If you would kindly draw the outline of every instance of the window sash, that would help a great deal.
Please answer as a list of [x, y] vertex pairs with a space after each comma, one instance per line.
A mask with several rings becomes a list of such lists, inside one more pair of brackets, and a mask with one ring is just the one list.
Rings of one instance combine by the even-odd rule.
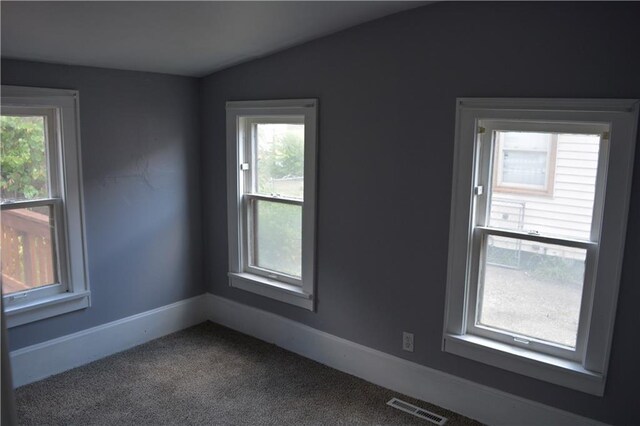
[[538, 233], [534, 233], [483, 226], [476, 226], [474, 229], [474, 238], [481, 237], [488, 235], [499, 236], [536, 242], [563, 246], [575, 248], [579, 248], [587, 250], [598, 246], [597, 242], [559, 237], [546, 236]]
[[57, 205], [62, 203], [62, 198], [41, 198], [39, 199], [28, 200], [20, 201], [6, 201], [1, 203], [0, 207], [3, 211], [5, 210], [20, 209], [38, 207], [46, 206], [51, 205]]
[[294, 198], [290, 197], [274, 196], [260, 194], [246, 193], [242, 196], [247, 200], [261, 200], [265, 201], [276, 202], [284, 204], [303, 206], [304, 203], [302, 199]]
[[48, 183], [49, 197], [61, 197], [63, 188], [62, 175], [60, 172], [60, 160], [61, 156], [60, 151], [59, 114], [57, 108], [51, 108], [23, 106], [3, 105], [1, 115], [6, 116], [20, 116], [24, 117], [35, 116], [44, 116], [46, 157], [48, 169]]
[[[499, 147], [500, 143], [495, 136], [497, 131], [545, 132], [583, 134], [605, 134], [609, 129], [609, 124], [516, 121], [496, 120], [478, 120], [476, 125], [478, 129], [475, 150], [474, 173], [474, 187], [483, 189], [481, 194], [476, 195], [472, 203], [475, 220], [473, 220], [469, 238], [468, 265], [469, 271], [467, 280], [468, 294], [466, 310], [465, 332], [538, 352], [576, 361], [580, 361], [584, 358], [590, 318], [590, 310], [596, 274], [596, 261], [598, 254], [608, 152], [608, 139], [601, 137], [590, 237], [590, 241], [558, 237], [553, 237], [538, 233], [533, 233], [489, 227], [490, 203], [494, 189], [500, 190], [493, 180], [495, 166], [500, 170]], [[575, 350], [556, 344], [527, 336], [520, 336], [516, 333], [477, 325], [477, 320], [480, 284], [480, 266], [486, 254], [486, 244], [489, 236], [500, 236], [535, 242], [585, 249], [587, 253], [576, 344]], [[530, 343], [521, 342], [513, 338], [523, 338]], [[553, 175], [553, 171], [548, 170], [548, 174]], [[479, 123], [482, 122], [482, 130]]]
[[65, 240], [63, 214], [63, 200], [60, 198], [43, 199], [11, 202], [5, 202], [0, 205], [2, 211], [38, 207], [51, 207], [53, 212], [54, 230], [53, 234], [55, 251], [54, 255], [55, 265], [57, 272], [58, 282], [33, 289], [12, 293], [7, 295], [3, 295], [5, 305], [10, 306], [24, 302], [26, 297], [30, 300], [37, 298], [68, 292], [68, 275], [67, 271], [64, 267], [66, 260]]
[[3, 303], [7, 306], [11, 306], [19, 304], [65, 293], [67, 292], [67, 288], [63, 283], [59, 282], [57, 283], [49, 284], [32, 289], [11, 293], [3, 296]]
[[[243, 142], [244, 162], [249, 165], [248, 175], [244, 182], [244, 194], [258, 194], [267, 196], [270, 194], [260, 194], [258, 190], [257, 176], [258, 164], [257, 153], [258, 149], [257, 132], [257, 125], [262, 124], [305, 124], [305, 117], [302, 115], [275, 115], [271, 116], [268, 115], [264, 116], [256, 116], [242, 117], [240, 125], [240, 137]], [[305, 151], [306, 149], [306, 140], [305, 142]]]
[[[477, 138], [474, 150], [474, 168], [473, 172], [475, 188], [482, 187], [482, 193], [474, 197], [472, 203], [475, 219], [471, 221], [474, 227], [485, 227], [489, 222], [489, 204], [495, 184], [492, 180], [493, 170], [497, 165], [493, 163], [497, 142], [493, 137], [495, 131], [509, 130], [514, 131], [526, 131], [549, 132], [581, 134], [601, 134], [597, 169], [590, 235], [590, 241], [599, 242], [604, 205], [604, 195], [606, 184], [607, 167], [609, 155], [609, 137], [603, 137], [610, 129], [609, 124], [582, 122], [577, 123], [513, 121], [493, 120], [481, 120], [484, 127], [482, 132], [477, 132]], [[480, 128], [477, 122], [475, 127]]]
[[302, 200], [283, 197], [277, 197], [253, 194], [245, 194], [243, 197], [243, 210], [244, 228], [246, 231], [246, 235], [243, 241], [243, 271], [262, 276], [267, 278], [276, 280], [299, 286], [302, 286], [302, 278], [287, 274], [283, 272], [261, 267], [255, 262], [257, 249], [257, 235], [255, 231], [256, 227], [257, 217], [255, 213], [255, 201], [259, 200], [277, 203], [287, 205], [301, 206], [301, 214], [304, 214], [303, 204]]
[[[599, 246], [595, 242], [548, 237], [534, 234], [483, 227], [475, 227], [471, 241], [469, 285], [469, 293], [466, 324], [466, 330], [469, 334], [473, 334], [516, 346], [559, 357], [576, 361], [580, 361], [584, 355], [589, 317], [589, 309], [584, 309], [590, 301], [595, 278], [595, 267]], [[489, 236], [505, 237], [534, 242], [550, 244], [572, 248], [580, 248], [586, 250], [585, 271], [575, 349], [530, 336], [526, 336], [506, 330], [501, 330], [477, 324], [481, 269], [486, 253], [486, 249]], [[528, 341], [528, 343], [516, 340], [515, 338]]]

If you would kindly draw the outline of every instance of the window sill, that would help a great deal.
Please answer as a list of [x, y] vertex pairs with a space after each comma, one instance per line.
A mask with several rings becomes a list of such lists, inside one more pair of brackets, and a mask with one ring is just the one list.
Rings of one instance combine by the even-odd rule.
[[274, 299], [282, 302], [287, 303], [313, 311], [314, 309], [314, 303], [312, 295], [303, 291], [300, 287], [248, 273], [229, 273], [229, 285], [233, 287]]
[[86, 308], [90, 306], [90, 291], [76, 293], [64, 293], [48, 297], [22, 304], [18, 304], [11, 306], [6, 306], [5, 313], [8, 328], [14, 327], [59, 315]]
[[605, 380], [602, 374], [587, 370], [578, 362], [563, 359], [498, 342], [478, 336], [445, 334], [443, 345], [444, 351], [503, 369], [598, 396], [602, 396], [604, 392]]

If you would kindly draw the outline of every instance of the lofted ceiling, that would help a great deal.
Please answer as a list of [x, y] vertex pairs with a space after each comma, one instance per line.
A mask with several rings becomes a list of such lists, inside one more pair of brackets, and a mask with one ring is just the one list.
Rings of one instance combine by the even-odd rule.
[[200, 76], [299, 44], [368, 21], [425, 4], [427, 2], [389, 1], [338, 1], [326, 2], [306, 1], [220, 2], [208, 1], [128, 2], [76, 1], [66, 2], [1, 1], [1, 57], [58, 63], [166, 73], [189, 76]]

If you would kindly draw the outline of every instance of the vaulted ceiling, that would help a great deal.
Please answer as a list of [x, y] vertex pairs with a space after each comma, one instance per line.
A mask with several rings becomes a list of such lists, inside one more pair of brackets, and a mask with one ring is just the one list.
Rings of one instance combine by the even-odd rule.
[[387, 1], [345, 1], [323, 2], [310, 1], [218, 2], [207, 1], [185, 2], [157, 2], [153, 1], [127, 2], [76, 1], [68, 2], [23, 2], [1, 1], [1, 57], [59, 63], [167, 73], [191, 76], [201, 76], [258, 57], [262, 56], [380, 17], [422, 5], [427, 2]]

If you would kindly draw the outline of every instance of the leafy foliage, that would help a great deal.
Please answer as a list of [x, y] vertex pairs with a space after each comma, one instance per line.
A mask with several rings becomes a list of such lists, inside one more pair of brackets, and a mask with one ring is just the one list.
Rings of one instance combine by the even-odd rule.
[[299, 125], [267, 124], [258, 126], [258, 168], [258, 190], [262, 193], [280, 193], [281, 195], [301, 197], [303, 188], [304, 160], [304, 127]]
[[298, 135], [292, 132], [283, 133], [275, 136], [272, 144], [269, 144], [264, 153], [264, 165], [267, 169], [270, 176], [275, 179], [290, 177], [299, 177], [303, 176], [303, 168], [304, 146], [302, 138]]
[[46, 151], [44, 129], [44, 117], [3, 116], [0, 121], [1, 133], [0, 166], [1, 177], [0, 187], [3, 200], [12, 199], [32, 199], [48, 196], [47, 180], [48, 180]]

